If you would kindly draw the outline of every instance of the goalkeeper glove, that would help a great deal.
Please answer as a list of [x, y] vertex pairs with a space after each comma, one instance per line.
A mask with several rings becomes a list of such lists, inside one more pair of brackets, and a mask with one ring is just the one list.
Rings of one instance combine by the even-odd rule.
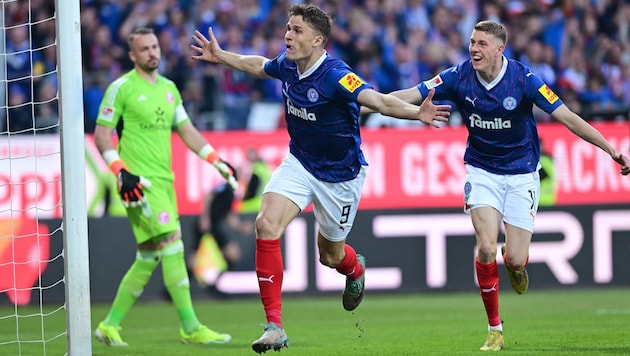
[[147, 179], [130, 173], [120, 158], [115, 150], [109, 150], [103, 153], [103, 157], [106, 161], [117, 178], [117, 183], [118, 191], [122, 199], [122, 202], [125, 207], [136, 207], [141, 206], [143, 213], [146, 217], [150, 217], [152, 214], [150, 207], [146, 198], [144, 195], [143, 188], [151, 188], [151, 182]]
[[152, 185], [148, 180], [143, 177], [137, 176], [129, 172], [125, 168], [121, 168], [117, 174], [118, 188], [119, 193], [123, 201], [123, 205], [126, 207], [137, 207], [146, 204], [146, 197], [144, 196], [143, 187], [148, 188]]
[[238, 187], [238, 182], [236, 178], [235, 171], [231, 165], [221, 159], [218, 155], [214, 148], [207, 143], [198, 153], [200, 157], [211, 163], [217, 170], [221, 175], [221, 176], [227, 180], [230, 187], [235, 191]]

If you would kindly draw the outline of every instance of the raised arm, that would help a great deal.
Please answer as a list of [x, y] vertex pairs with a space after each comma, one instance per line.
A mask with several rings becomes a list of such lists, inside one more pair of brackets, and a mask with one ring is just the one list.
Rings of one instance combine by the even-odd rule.
[[193, 59], [206, 61], [211, 63], [224, 64], [234, 69], [248, 74], [258, 78], [271, 78], [264, 72], [264, 65], [269, 59], [263, 56], [253, 55], [243, 55], [223, 50], [220, 46], [214, 35], [211, 27], [208, 27], [208, 33], [209, 39], [204, 36], [200, 31], [196, 30], [192, 37], [198, 46], [192, 44], [191, 47], [197, 54], [192, 56]]

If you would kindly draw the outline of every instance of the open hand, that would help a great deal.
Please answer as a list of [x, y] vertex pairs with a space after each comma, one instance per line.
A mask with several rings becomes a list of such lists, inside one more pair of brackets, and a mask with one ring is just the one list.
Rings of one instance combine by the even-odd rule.
[[438, 105], [433, 104], [432, 99], [435, 93], [435, 89], [431, 89], [428, 93], [426, 98], [423, 101], [419, 108], [418, 115], [418, 119], [425, 124], [438, 128], [440, 127], [439, 122], [447, 122], [450, 115], [451, 105], [446, 104]]
[[621, 165], [621, 169], [620, 173], [623, 175], [627, 175], [630, 174], [630, 159], [624, 155], [620, 153], [618, 153], [618, 155], [613, 158], [617, 163]]
[[221, 63], [217, 55], [222, 50], [216, 39], [214, 35], [211, 26], [208, 29], [208, 38], [205, 37], [199, 30], [195, 30], [195, 33], [192, 37], [195, 42], [199, 46], [191, 45], [191, 49], [192, 49], [198, 54], [193, 56], [190, 58], [197, 60], [202, 60], [207, 61], [213, 63]]

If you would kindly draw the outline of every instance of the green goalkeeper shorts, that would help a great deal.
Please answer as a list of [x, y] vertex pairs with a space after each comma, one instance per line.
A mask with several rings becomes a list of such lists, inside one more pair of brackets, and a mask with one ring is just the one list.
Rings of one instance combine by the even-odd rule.
[[135, 237], [138, 244], [145, 242], [155, 237], [181, 230], [179, 214], [178, 214], [175, 190], [172, 181], [161, 180], [153, 178], [150, 179], [152, 186], [143, 190], [148, 203], [146, 208], [138, 207], [131, 207], [127, 208], [127, 213]]

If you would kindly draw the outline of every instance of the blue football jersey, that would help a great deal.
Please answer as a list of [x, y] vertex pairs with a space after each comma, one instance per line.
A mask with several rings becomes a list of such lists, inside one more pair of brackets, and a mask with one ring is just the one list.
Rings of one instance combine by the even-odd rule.
[[283, 54], [267, 62], [264, 68], [267, 74], [282, 81], [282, 91], [285, 102], [285, 117], [290, 138], [289, 150], [313, 176], [325, 182], [340, 182], [350, 180], [357, 176], [362, 165], [368, 165], [360, 148], [361, 143], [360, 128], [360, 106], [356, 100], [360, 91], [372, 87], [351, 70], [349, 66], [341, 60], [333, 58], [326, 53], [307, 73], [299, 74], [295, 63], [286, 59], [286, 53]]
[[519, 62], [504, 57], [502, 70], [497, 78], [491, 83], [487, 83], [481, 79], [473, 68], [470, 59], [443, 71], [432, 79], [420, 83], [417, 87], [423, 97], [427, 96], [429, 89], [435, 88], [434, 100], [447, 99], [453, 101], [462, 115], [469, 133], [464, 159], [465, 163], [475, 166], [496, 174], [516, 174], [529, 173], [538, 169], [540, 154], [540, 145], [536, 123], [532, 110], [534, 104], [547, 113], [551, 113], [562, 104], [562, 100], [538, 77], [526, 66]]

